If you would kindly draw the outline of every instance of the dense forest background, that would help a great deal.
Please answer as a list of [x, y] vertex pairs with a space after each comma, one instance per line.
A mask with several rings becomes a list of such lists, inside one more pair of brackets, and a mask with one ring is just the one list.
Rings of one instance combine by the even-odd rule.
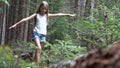
[[[58, 60], [52, 61], [53, 56], [47, 60], [49, 60], [49, 62], [54, 63], [60, 61], [62, 58], [62, 60], [66, 59], [65, 57], [69, 58], [68, 57], [67, 53], [72, 52], [72, 56], [68, 56], [71, 57], [78, 55], [81, 52], [85, 52], [90, 50], [94, 48], [103, 47], [105, 47], [114, 42], [120, 39], [120, 19], [119, 21], [120, 15], [120, 0], [46, 0], [49, 4], [49, 13], [57, 13], [61, 12], [66, 13], [75, 13], [76, 15], [76, 17], [58, 17], [50, 18], [49, 21], [48, 29], [47, 42], [46, 48], [45, 50], [49, 49], [53, 51], [58, 53], [53, 55], [58, 56], [59, 56], [59, 60], [58, 59], [58, 57], [54, 57]], [[29, 21], [23, 24], [18, 25], [16, 28], [10, 30], [7, 28], [23, 18], [35, 13], [39, 5], [42, 0], [0, 0], [0, 42], [1, 46], [4, 45], [16, 46], [21, 45], [25, 45], [23, 46], [30, 45], [34, 45], [32, 42], [31, 37], [34, 24], [34, 20]], [[47, 55], [47, 54], [43, 53], [45, 54], [42, 59], [45, 59]], [[45, 52], [50, 54], [50, 51], [47, 51]], [[58, 47], [58, 51], [54, 49]], [[73, 51], [70, 51], [69, 49], [73, 49]], [[62, 53], [66, 51], [69, 51], [66, 53]], [[59, 49], [64, 51], [60, 51], [59, 53]], [[66, 47], [65, 49], [61, 47]], [[77, 51], [75, 52], [74, 52], [76, 49]], [[61, 57], [66, 56], [63, 58]], [[55, 46], [58, 45], [57, 47]]]

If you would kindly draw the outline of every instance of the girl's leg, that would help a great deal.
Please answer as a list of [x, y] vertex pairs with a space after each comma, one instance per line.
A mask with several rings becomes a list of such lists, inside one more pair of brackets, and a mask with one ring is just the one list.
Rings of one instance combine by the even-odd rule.
[[35, 57], [35, 61], [38, 65], [39, 64], [40, 60], [41, 49], [42, 49], [39, 38], [35, 38], [37, 39], [34, 39], [35, 44], [38, 48], [36, 50]]
[[40, 43], [41, 47], [42, 48], [43, 48], [45, 43], [43, 42]]

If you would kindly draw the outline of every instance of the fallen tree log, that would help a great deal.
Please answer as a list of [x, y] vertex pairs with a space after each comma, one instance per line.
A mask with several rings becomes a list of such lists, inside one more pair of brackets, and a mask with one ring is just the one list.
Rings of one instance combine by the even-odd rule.
[[48, 67], [51, 68], [120, 68], [120, 41], [116, 42], [109, 47], [105, 48], [100, 48], [93, 50], [88, 53], [78, 57], [70, 61], [63, 61], [56, 64], [53, 64]]

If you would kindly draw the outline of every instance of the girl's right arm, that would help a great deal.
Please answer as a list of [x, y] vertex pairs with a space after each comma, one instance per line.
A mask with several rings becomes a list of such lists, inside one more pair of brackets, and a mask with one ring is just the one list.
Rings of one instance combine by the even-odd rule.
[[35, 18], [36, 14], [37, 13], [32, 14], [31, 16], [24, 18], [13, 25], [9, 27], [9, 29], [14, 28], [19, 24], [23, 23], [31, 19]]

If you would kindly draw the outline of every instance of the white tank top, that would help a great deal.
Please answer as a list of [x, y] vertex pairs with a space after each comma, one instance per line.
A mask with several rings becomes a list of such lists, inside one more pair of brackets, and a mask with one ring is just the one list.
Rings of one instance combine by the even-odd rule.
[[47, 16], [45, 15], [41, 16], [43, 15], [37, 14], [36, 17], [36, 23], [35, 27], [33, 31], [39, 33], [39, 34], [43, 34], [46, 35], [47, 33]]

